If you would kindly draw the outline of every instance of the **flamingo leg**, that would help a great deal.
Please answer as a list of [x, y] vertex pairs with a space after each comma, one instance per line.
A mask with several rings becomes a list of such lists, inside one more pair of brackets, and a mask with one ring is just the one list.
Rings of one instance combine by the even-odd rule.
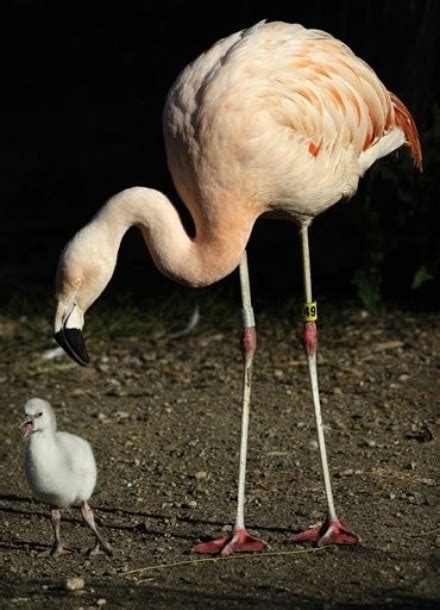
[[94, 518], [93, 510], [87, 502], [82, 502], [81, 507], [81, 513], [85, 522], [95, 535], [95, 544], [92, 548], [83, 550], [83, 553], [92, 556], [98, 554], [105, 554], [108, 556], [112, 556], [113, 552], [112, 548], [99, 531], [96, 525]]
[[75, 552], [74, 549], [67, 546], [62, 542], [60, 525], [61, 523], [61, 510], [55, 507], [51, 507], [51, 523], [55, 538], [52, 547], [48, 550], [38, 553], [41, 557], [49, 555], [53, 557], [57, 557], [61, 555]]
[[243, 378], [243, 392], [241, 438], [239, 464], [239, 474], [237, 508], [235, 524], [231, 535], [214, 540], [198, 544], [192, 548], [192, 553], [203, 554], [211, 554], [218, 553], [223, 556], [230, 555], [235, 552], [254, 552], [263, 550], [267, 545], [246, 530], [244, 519], [245, 491], [246, 467], [252, 378], [253, 360], [256, 348], [257, 339], [254, 315], [251, 300], [251, 294], [246, 250], [244, 251], [240, 263], [240, 279], [242, 300], [243, 328], [241, 346], [244, 361]]
[[307, 358], [309, 377], [314, 408], [314, 412], [323, 477], [328, 509], [328, 515], [323, 524], [319, 524], [307, 530], [294, 535], [291, 540], [298, 543], [309, 542], [317, 545], [330, 544], [355, 544], [359, 542], [359, 537], [347, 529], [338, 519], [335, 508], [330, 476], [321, 410], [316, 357], [317, 351], [317, 330], [316, 326], [317, 312], [316, 303], [313, 302], [312, 293], [311, 271], [308, 235], [308, 223], [304, 223], [301, 227], [301, 236], [304, 290], [305, 301], [304, 308], [304, 323], [301, 337], [301, 341]]

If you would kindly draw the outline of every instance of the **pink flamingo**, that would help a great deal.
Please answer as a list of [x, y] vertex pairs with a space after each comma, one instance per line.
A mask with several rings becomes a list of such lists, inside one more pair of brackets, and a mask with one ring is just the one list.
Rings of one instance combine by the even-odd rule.
[[226, 276], [239, 265], [243, 307], [243, 330], [244, 382], [237, 513], [232, 535], [196, 545], [192, 552], [230, 554], [236, 551], [259, 551], [266, 545], [246, 530], [244, 516], [246, 462], [252, 366], [257, 341], [245, 248], [256, 219], [264, 214], [281, 215], [300, 226], [304, 287], [304, 324], [301, 339], [307, 358], [328, 512], [324, 523], [293, 536], [293, 542], [356, 544], [359, 538], [339, 521], [334, 505], [321, 414], [317, 370], [317, 309], [312, 294], [308, 231], [313, 218], [341, 199], [355, 194], [359, 179], [374, 162], [405, 144], [410, 150], [415, 165], [421, 169], [421, 149], [413, 117], [401, 101], [386, 89], [371, 68], [344, 44], [326, 33], [294, 24], [262, 22], [219, 41], [182, 71], [168, 94], [163, 115], [164, 135], [169, 168], [178, 192], [191, 213], [197, 231], [193, 238], [187, 234], [175, 208], [163, 193], [145, 187], [130, 188], [112, 197], [66, 246], [60, 258], [57, 276], [57, 308], [55, 320], [55, 337], [68, 354], [82, 366], [90, 363], [82, 336], [85, 312], [103, 291], [114, 272], [120, 241], [133, 224], [140, 229], [157, 268], [174, 281], [196, 287], [209, 285]]

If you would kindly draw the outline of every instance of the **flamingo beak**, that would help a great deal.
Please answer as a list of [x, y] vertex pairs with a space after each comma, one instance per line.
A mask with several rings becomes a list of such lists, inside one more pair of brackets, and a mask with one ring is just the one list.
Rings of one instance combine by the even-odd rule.
[[54, 337], [57, 342], [73, 360], [82, 366], [87, 366], [90, 362], [90, 358], [87, 352], [82, 332], [80, 329], [75, 329], [63, 328], [62, 330], [55, 333]]
[[54, 337], [57, 342], [67, 354], [77, 363], [85, 367], [90, 363], [90, 358], [87, 352], [82, 332], [83, 320], [83, 315], [78, 306], [76, 304], [65, 317], [59, 313], [60, 305], [58, 308], [55, 320], [55, 330]]

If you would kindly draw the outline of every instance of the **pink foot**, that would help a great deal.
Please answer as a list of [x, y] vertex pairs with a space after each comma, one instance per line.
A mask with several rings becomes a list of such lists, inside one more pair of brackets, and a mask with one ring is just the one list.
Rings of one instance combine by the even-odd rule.
[[267, 544], [249, 533], [246, 529], [237, 528], [228, 536], [204, 543], [199, 543], [191, 549], [191, 552], [197, 554], [214, 554], [218, 553], [222, 556], [227, 556], [232, 554], [235, 552], [256, 552], [264, 550], [267, 546]]
[[310, 543], [316, 546], [320, 546], [328, 544], [338, 544], [340, 545], [357, 544], [361, 539], [355, 534], [349, 531], [337, 518], [331, 520], [329, 516], [323, 524], [319, 524], [311, 528], [292, 536], [290, 540], [295, 543]]

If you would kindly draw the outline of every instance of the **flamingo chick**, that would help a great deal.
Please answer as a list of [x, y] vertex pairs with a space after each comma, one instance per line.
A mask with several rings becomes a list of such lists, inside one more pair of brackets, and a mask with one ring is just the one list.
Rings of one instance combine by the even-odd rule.
[[57, 556], [74, 551], [62, 542], [60, 532], [61, 510], [80, 503], [82, 517], [95, 536], [96, 541], [94, 546], [85, 552], [91, 556], [102, 552], [112, 556], [112, 548], [99, 531], [95, 522], [93, 512], [88, 502], [94, 490], [97, 477], [96, 464], [91, 446], [85, 439], [69, 433], [57, 431], [55, 414], [51, 406], [47, 401], [37, 398], [32, 398], [25, 405], [25, 418], [20, 427], [23, 436], [29, 440], [26, 447], [25, 466], [26, 477], [33, 495], [38, 500], [51, 506], [51, 522], [55, 537], [52, 548], [43, 554]]
[[236, 551], [259, 551], [265, 544], [248, 533], [244, 521], [245, 481], [252, 369], [257, 340], [245, 247], [258, 217], [272, 215], [292, 221], [300, 231], [304, 293], [302, 344], [306, 354], [327, 504], [327, 517], [322, 524], [293, 537], [294, 542], [353, 544], [359, 539], [340, 522], [335, 510], [322, 421], [317, 370], [317, 305], [313, 299], [308, 234], [313, 219], [343, 198], [353, 197], [361, 177], [374, 162], [406, 144], [417, 167], [421, 168], [422, 156], [416, 125], [407, 107], [384, 86], [372, 69], [343, 43], [324, 32], [293, 24], [263, 22], [222, 39], [186, 67], [169, 91], [162, 116], [168, 165], [175, 185], [194, 220], [195, 235], [188, 235], [174, 206], [167, 197], [153, 188], [132, 187], [112, 197], [66, 246], [60, 258], [57, 275], [57, 309], [55, 319], [55, 337], [68, 354], [82, 366], [90, 363], [82, 335], [85, 313], [102, 292], [113, 274], [121, 241], [130, 226], [139, 227], [156, 267], [172, 280], [195, 287], [210, 285], [226, 276], [239, 265], [243, 308], [242, 350], [244, 359], [242, 425], [236, 522], [231, 536], [195, 546], [194, 552], [229, 554]]

